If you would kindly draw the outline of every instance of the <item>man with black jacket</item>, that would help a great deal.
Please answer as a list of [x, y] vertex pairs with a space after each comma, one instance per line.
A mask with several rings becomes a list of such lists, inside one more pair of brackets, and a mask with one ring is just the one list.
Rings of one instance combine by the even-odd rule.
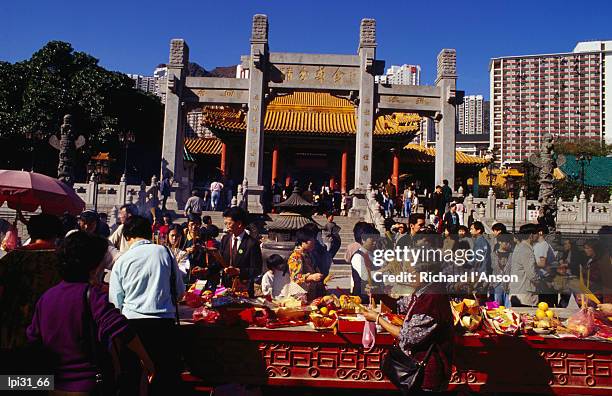
[[449, 211], [444, 214], [443, 223], [443, 228], [448, 228], [452, 234], [457, 233], [458, 228], [460, 224], [459, 217], [456, 208], [456, 203], [452, 202], [450, 205]]
[[262, 255], [260, 246], [257, 240], [246, 233], [245, 228], [247, 224], [247, 212], [243, 209], [239, 207], [232, 207], [225, 210], [223, 214], [226, 232], [221, 241], [221, 255], [224, 262], [225, 270], [226, 286], [232, 286], [235, 278], [239, 279], [240, 286], [248, 290], [250, 296], [254, 297], [254, 281], [257, 276], [261, 274], [262, 268]]

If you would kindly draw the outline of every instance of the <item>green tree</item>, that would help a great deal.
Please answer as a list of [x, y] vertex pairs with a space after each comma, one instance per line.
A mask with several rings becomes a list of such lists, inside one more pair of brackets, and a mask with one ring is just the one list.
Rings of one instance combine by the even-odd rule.
[[612, 153], [612, 145], [601, 144], [600, 142], [593, 140], [560, 139], [562, 140], [555, 142], [555, 152], [558, 154], [570, 154], [574, 155], [583, 154], [589, 154], [593, 156], [606, 156]]
[[[134, 155], [132, 166], [139, 170], [143, 179], [151, 176], [158, 166], [163, 120], [163, 106], [157, 97], [134, 89], [132, 80], [125, 74], [109, 71], [98, 65], [98, 59], [86, 53], [75, 51], [69, 43], [58, 41], [51, 41], [32, 55], [30, 59], [13, 64], [0, 61], [0, 138], [5, 144], [1, 144], [0, 166], [6, 168], [29, 168], [29, 161], [34, 155], [40, 166], [35, 170], [56, 176], [57, 152], [46, 143], [50, 135], [58, 134], [64, 114], [72, 113], [74, 130], [87, 138], [87, 143], [77, 162], [77, 176], [84, 177], [86, 163], [91, 155], [100, 151], [109, 151], [114, 159], [122, 159], [124, 154], [118, 141], [118, 133], [125, 130], [132, 130], [136, 136], [139, 151], [143, 150], [144, 156]], [[34, 147], [35, 141], [26, 139], [27, 132], [40, 132], [39, 143]], [[117, 161], [114, 173], [120, 175], [119, 166], [124, 161]]]

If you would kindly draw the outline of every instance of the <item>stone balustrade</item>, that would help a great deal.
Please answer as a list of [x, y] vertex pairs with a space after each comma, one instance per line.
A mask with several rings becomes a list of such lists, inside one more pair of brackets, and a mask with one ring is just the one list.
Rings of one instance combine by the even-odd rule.
[[[464, 199], [465, 210], [465, 224], [473, 209], [477, 218], [485, 220], [489, 225], [498, 222], [511, 225], [514, 217], [517, 227], [523, 224], [536, 221], [541, 204], [536, 200], [527, 200], [522, 190], [514, 202], [510, 199], [498, 199], [491, 189], [486, 198], [475, 198], [469, 195]], [[580, 197], [576, 197], [571, 201], [558, 200], [557, 229], [563, 232], [596, 232], [605, 226], [612, 226], [612, 197], [608, 203], [593, 202], [593, 197], [588, 202], [585, 195], [581, 192]]]

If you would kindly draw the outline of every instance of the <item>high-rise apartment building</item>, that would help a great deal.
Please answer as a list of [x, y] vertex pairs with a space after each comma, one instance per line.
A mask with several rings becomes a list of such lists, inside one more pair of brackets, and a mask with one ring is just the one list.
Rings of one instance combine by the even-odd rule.
[[134, 87], [142, 91], [151, 93], [161, 98], [162, 103], [165, 103], [167, 67], [161, 63], [154, 71], [153, 76], [144, 76], [136, 74], [127, 74], [127, 76], [134, 80]]
[[486, 129], [484, 123], [484, 99], [482, 95], [469, 95], [464, 97], [463, 103], [458, 106], [458, 115], [457, 119], [459, 132], [465, 134], [480, 134], [485, 133]]
[[127, 74], [135, 83], [134, 87], [139, 90], [151, 93], [155, 93], [155, 81], [154, 77], [138, 75], [136, 74]]
[[519, 162], [538, 152], [544, 136], [549, 133], [558, 139], [585, 140], [612, 143], [612, 109], [606, 95], [612, 93], [612, 41], [579, 42], [571, 53], [563, 53], [493, 58], [490, 63], [490, 146], [497, 150], [500, 163], [514, 163]]
[[392, 66], [386, 70], [385, 75], [379, 76], [375, 76], [375, 81], [379, 83], [387, 84], [410, 85], [420, 85], [420, 79], [421, 67], [418, 65], [411, 65], [405, 64], [401, 66]]

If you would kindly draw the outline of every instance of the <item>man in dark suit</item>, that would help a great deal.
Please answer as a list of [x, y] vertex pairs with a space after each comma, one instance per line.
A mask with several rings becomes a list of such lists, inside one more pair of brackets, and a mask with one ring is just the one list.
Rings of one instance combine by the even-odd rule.
[[221, 241], [220, 251], [225, 265], [226, 285], [231, 287], [235, 277], [238, 277], [242, 286], [248, 290], [250, 297], [254, 296], [254, 281], [257, 276], [261, 274], [262, 266], [262, 255], [260, 246], [257, 240], [246, 233], [245, 228], [247, 224], [247, 212], [243, 209], [239, 207], [232, 207], [225, 210], [223, 214], [225, 228], [227, 232], [223, 237]]
[[456, 203], [452, 202], [450, 205], [449, 211], [444, 214], [443, 223], [443, 228], [449, 228], [453, 234], [456, 233], [460, 224], [459, 216], [456, 209]]

